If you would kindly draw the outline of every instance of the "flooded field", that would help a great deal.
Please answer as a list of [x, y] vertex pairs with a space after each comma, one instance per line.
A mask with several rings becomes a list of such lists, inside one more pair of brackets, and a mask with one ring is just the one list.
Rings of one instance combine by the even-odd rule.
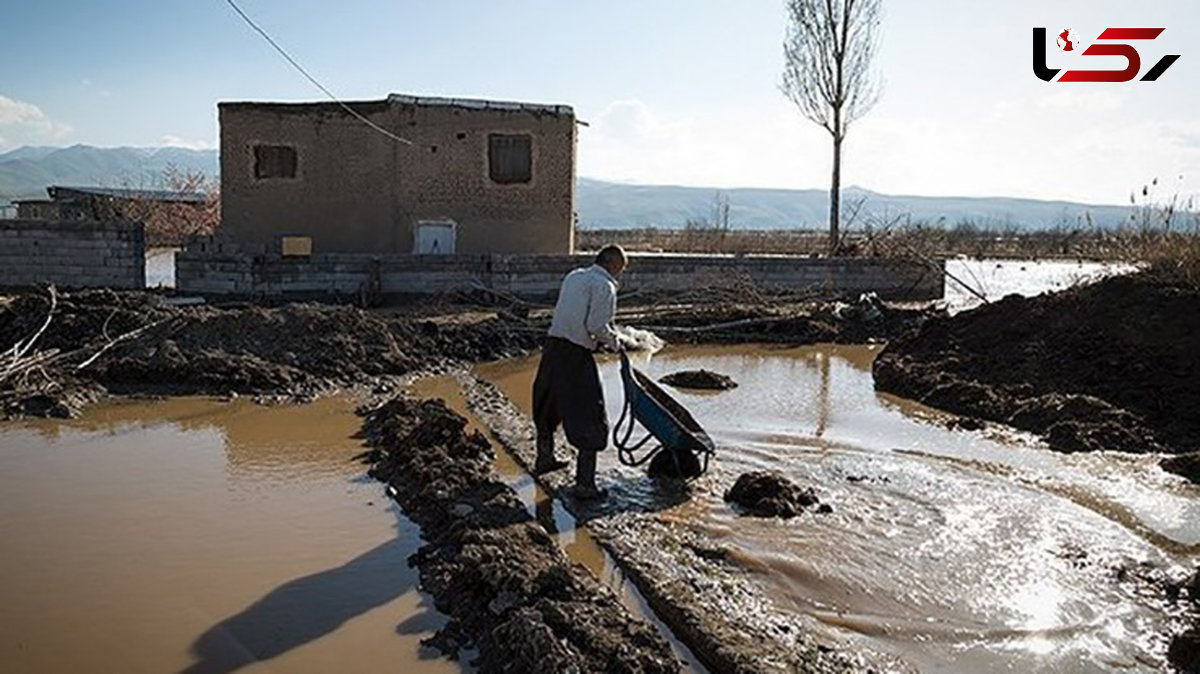
[[82, 420], [0, 426], [0, 534], [6, 550], [0, 559], [0, 671], [9, 672], [376, 672], [389, 667], [408, 672], [454, 672], [462, 668], [421, 649], [419, 641], [442, 622], [415, 588], [416, 575], [405, 563], [418, 544], [418, 533], [352, 459], [361, 449], [351, 400], [324, 400], [309, 406], [261, 407], [243, 399], [228, 403], [196, 399], [178, 399], [162, 402], [113, 404], [91, 408]]
[[[1200, 552], [1200, 490], [1160, 471], [1153, 458], [1112, 454], [1064, 455], [1050, 452], [1025, 435], [948, 430], [941, 414], [873, 391], [869, 367], [876, 350], [870, 347], [810, 347], [771, 351], [747, 347], [719, 350], [671, 349], [640, 365], [652, 376], [701, 367], [732, 376], [742, 386], [721, 394], [679, 393], [679, 397], [719, 444], [719, 461], [693, 501], [659, 515], [699, 532], [728, 549], [782, 611], [804, 613], [827, 627], [906, 658], [924, 671], [1159, 671], [1174, 618], [1161, 596], [1132, 580], [1141, 573], [1182, 574]], [[792, 521], [739, 518], [720, 497], [738, 474], [751, 469], [775, 469], [814, 489], [834, 510], [828, 515], [807, 514]], [[522, 410], [530, 409], [529, 385], [536, 359], [479, 367], [480, 376], [497, 384]], [[640, 479], [639, 472], [617, 465], [613, 452], [601, 456], [602, 480], [612, 486]], [[616, 418], [621, 400], [615, 360], [601, 366], [610, 415]], [[617, 489], [622, 498], [638, 499], [638, 489]]]
[[1051, 260], [1013, 260], [953, 258], [946, 260], [945, 303], [953, 314], [980, 305], [984, 299], [995, 301], [1011, 294], [1030, 296], [1046, 292], [1063, 290], [1077, 284], [1093, 281], [1105, 276], [1133, 271], [1133, 266], [1128, 264]]

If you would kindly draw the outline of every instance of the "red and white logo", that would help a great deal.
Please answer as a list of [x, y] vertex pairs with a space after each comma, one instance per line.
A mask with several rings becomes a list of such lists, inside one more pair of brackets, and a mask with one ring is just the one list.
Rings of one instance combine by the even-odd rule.
[[[1119, 70], [1067, 70], [1055, 79], [1061, 69], [1049, 68], [1046, 63], [1047, 49], [1047, 28], [1036, 26], [1033, 30], [1033, 69], [1036, 76], [1047, 82], [1128, 82], [1137, 77], [1141, 71], [1141, 56], [1136, 48], [1124, 41], [1151, 41], [1161, 35], [1166, 28], [1105, 28], [1093, 43], [1080, 51], [1081, 43], [1076, 37], [1075, 32], [1069, 28], [1057, 33], [1055, 43], [1062, 52], [1077, 52], [1082, 56], [1120, 56], [1126, 60], [1126, 68]], [[1180, 55], [1164, 55], [1139, 79], [1144, 82], [1155, 81], [1178, 59]]]

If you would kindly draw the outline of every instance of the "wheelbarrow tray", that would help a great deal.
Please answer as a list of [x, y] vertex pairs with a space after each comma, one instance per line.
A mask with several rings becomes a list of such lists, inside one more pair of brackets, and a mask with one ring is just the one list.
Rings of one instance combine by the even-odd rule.
[[624, 389], [633, 417], [667, 449], [694, 449], [712, 453], [716, 445], [689, 412], [648, 376], [632, 366], [627, 355], [621, 353], [621, 371]]

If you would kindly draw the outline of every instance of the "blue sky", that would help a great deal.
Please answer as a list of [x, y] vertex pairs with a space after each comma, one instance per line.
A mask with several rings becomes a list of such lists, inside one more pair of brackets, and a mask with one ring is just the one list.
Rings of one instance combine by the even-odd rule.
[[[239, 0], [242, 7], [340, 97], [377, 99], [390, 92], [472, 96], [571, 104], [590, 126], [580, 130], [579, 173], [605, 179], [707, 186], [827, 187], [830, 160], [826, 132], [802, 119], [778, 90], [785, 17], [782, 0], [539, 0], [531, 1]], [[846, 147], [843, 182], [889, 193], [1057, 198], [1119, 204], [1138, 186], [1158, 176], [1164, 191], [1200, 194], [1200, 2], [1173, 2], [886, 0], [878, 71], [885, 85], [879, 105], [852, 129]], [[318, 100], [322, 96], [239, 19], [223, 0], [2, 0], [3, 37], [0, 41], [0, 152], [24, 144], [158, 145], [216, 146], [218, 100]], [[1165, 34], [1139, 46], [1146, 69], [1165, 52], [1183, 56], [1157, 83], [1097, 84], [1044, 83], [1031, 75], [1030, 30], [1043, 25], [1055, 31], [1070, 27], [1086, 42], [1108, 26], [1166, 26]], [[1054, 67], [1117, 67], [1121, 60], [1068, 54], [1050, 48]]]

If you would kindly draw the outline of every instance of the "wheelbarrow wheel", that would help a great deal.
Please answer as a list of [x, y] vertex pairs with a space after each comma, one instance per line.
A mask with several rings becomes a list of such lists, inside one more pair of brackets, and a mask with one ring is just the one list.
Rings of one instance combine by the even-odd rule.
[[654, 477], [663, 477], [688, 479], [697, 477], [703, 473], [701, 462], [694, 452], [684, 450], [680, 451], [675, 451], [663, 448], [651, 460], [647, 469], [649, 474]]

